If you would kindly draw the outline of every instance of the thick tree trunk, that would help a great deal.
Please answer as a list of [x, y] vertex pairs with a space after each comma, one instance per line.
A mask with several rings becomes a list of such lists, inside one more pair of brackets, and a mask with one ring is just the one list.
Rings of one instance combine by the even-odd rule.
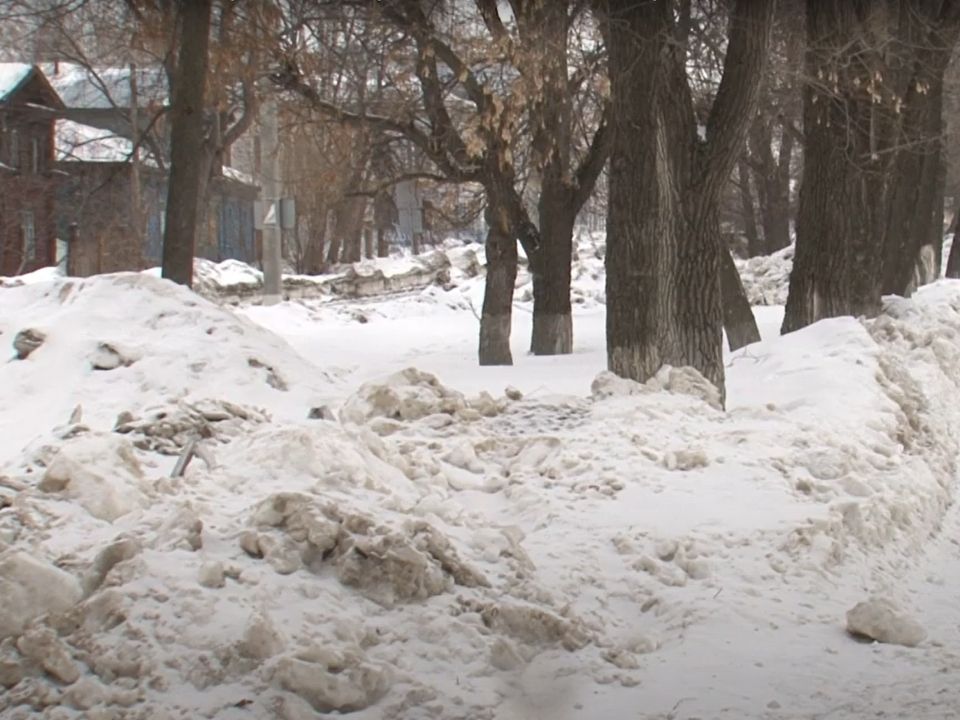
[[664, 72], [659, 58], [666, 35], [654, 4], [609, 0], [605, 27], [609, 53], [609, 69], [613, 107], [606, 252], [606, 338], [609, 370], [621, 376], [643, 382], [659, 371], [671, 349], [665, 344], [673, 315], [671, 284], [677, 262], [672, 233], [665, 232], [671, 214], [661, 211], [661, 195], [668, 194], [660, 177], [665, 159], [657, 151], [658, 139], [664, 139], [655, 98]]
[[718, 388], [722, 402], [725, 394], [722, 356], [721, 249], [718, 227], [720, 195], [746, 139], [748, 118], [755, 112], [759, 84], [772, 18], [773, 3], [756, 0], [737, 0], [731, 11], [729, 42], [722, 79], [707, 122], [706, 141], [699, 140], [682, 49], [670, 45], [672, 16], [665, 6], [623, 0], [609, 3], [610, 16], [606, 29], [614, 113], [607, 252], [607, 298], [608, 364], [614, 372], [643, 382], [665, 364], [694, 367]]
[[731, 253], [722, 249], [720, 258], [721, 266], [720, 272], [723, 315], [723, 326], [726, 333], [729, 348], [732, 352], [750, 344], [761, 341], [760, 335], [753, 312]]
[[[839, 97], [822, 92], [820, 84], [808, 82], [804, 89], [804, 163], [797, 222], [797, 244], [782, 332], [794, 331], [826, 317], [875, 314], [881, 308], [881, 252], [883, 236], [883, 196], [887, 161], [875, 153], [877, 137], [870, 129], [875, 126], [876, 111], [867, 92], [843, 87]], [[855, 14], [824, 0], [808, 0], [808, 29], [807, 78], [832, 71], [833, 63], [849, 60], [852, 44], [847, 41], [857, 33]]]
[[[942, 172], [942, 117], [944, 73], [949, 54], [944, 53], [938, 63], [924, 63], [917, 81], [911, 84], [905, 99], [904, 135], [910, 149], [899, 152], [892, 171], [889, 210], [883, 254], [883, 293], [908, 296], [917, 285], [930, 281], [928, 270], [923, 269], [920, 255], [924, 247], [942, 242], [942, 201], [945, 176]], [[919, 83], [924, 85], [925, 92], [916, 91]]]
[[204, 184], [204, 100], [208, 61], [209, 34], [212, 4], [211, 0], [180, 0], [180, 8], [182, 28], [171, 107], [171, 157], [162, 258], [162, 276], [191, 287], [193, 276], [193, 260], [196, 240], [199, 205]]
[[480, 366], [513, 364], [510, 343], [513, 295], [517, 272], [518, 253], [516, 240], [506, 209], [496, 196], [488, 191], [486, 254], [487, 267], [486, 272], [484, 298], [481, 317], [479, 344], [479, 362]]
[[546, 183], [541, 194], [539, 212], [542, 250], [530, 259], [533, 282], [534, 301], [531, 352], [537, 355], [550, 355], [571, 353], [573, 342], [572, 313], [570, 297], [572, 248], [575, 212], [572, 208], [568, 189], [562, 186], [556, 187]]
[[[832, 91], [818, 81], [810, 81], [804, 91], [804, 169], [798, 216], [797, 248], [783, 328], [786, 333], [821, 319], [839, 315], [873, 315], [880, 310], [882, 292], [910, 293], [921, 248], [940, 244], [934, 236], [942, 232], [940, 145], [943, 73], [960, 31], [960, 3], [946, 3], [938, 10], [935, 4], [899, 3], [901, 13], [882, 13], [870, 5], [859, 8], [826, 0], [807, 0], [807, 78], [820, 78], [833, 74]], [[883, 48], [862, 45], [862, 37], [883, 32], [890, 40]], [[896, 98], [895, 104], [875, 88], [874, 81], [883, 77], [883, 92]]]
[[748, 256], [753, 257], [765, 254], [765, 248], [759, 235], [756, 219], [756, 211], [750, 179], [748, 164], [745, 157], [741, 156], [738, 162], [737, 175], [737, 186], [741, 207], [741, 219], [744, 233], [747, 239], [748, 247]]

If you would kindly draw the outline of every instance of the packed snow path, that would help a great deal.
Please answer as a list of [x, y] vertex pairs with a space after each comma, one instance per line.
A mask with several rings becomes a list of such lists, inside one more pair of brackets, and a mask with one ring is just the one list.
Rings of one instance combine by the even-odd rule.
[[[690, 370], [667, 370], [643, 387], [603, 373], [602, 315], [595, 274], [583, 271], [577, 291], [576, 354], [559, 359], [525, 356], [530, 313], [516, 312], [515, 367], [479, 369], [474, 366], [476, 280], [359, 308], [310, 301], [227, 311], [152, 277], [125, 275], [78, 281], [56, 279], [0, 291], [0, 335], [6, 342], [28, 327], [43, 335], [28, 357], [0, 365], [0, 475], [0, 594], [0, 713], [4, 717], [177, 718], [315, 718], [339, 711], [357, 719], [779, 718], [956, 717], [960, 706], [958, 521], [953, 503], [960, 419], [960, 286], [947, 282], [926, 289], [913, 301], [893, 301], [877, 321], [835, 320], [777, 339], [778, 308], [757, 309], [767, 340], [728, 357], [729, 408], [718, 410], [711, 387]], [[845, 633], [846, 611], [872, 596], [888, 599], [919, 622], [929, 636], [916, 648], [860, 643]], [[211, 457], [194, 459], [183, 478], [168, 478], [181, 446], [198, 431]]]

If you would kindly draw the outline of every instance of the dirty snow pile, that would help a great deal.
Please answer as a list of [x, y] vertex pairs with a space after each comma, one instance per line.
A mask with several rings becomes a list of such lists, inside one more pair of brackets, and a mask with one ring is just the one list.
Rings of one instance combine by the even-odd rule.
[[[402, 254], [393, 257], [364, 260], [360, 262], [338, 266], [333, 272], [317, 275], [283, 274], [283, 296], [290, 297], [309, 297], [335, 299], [342, 296], [361, 297], [418, 290], [433, 284], [449, 284], [451, 275], [474, 264], [472, 275], [479, 273], [479, 265], [468, 249], [450, 247], [430, 251], [417, 256]], [[211, 298], [232, 301], [255, 299], [263, 292], [263, 272], [238, 260], [226, 260], [218, 263], [199, 258], [194, 261], [195, 288], [197, 292]], [[158, 277], [161, 269], [152, 267], [147, 273]]]
[[786, 305], [789, 283], [789, 277], [792, 267], [795, 246], [791, 245], [769, 255], [752, 257], [748, 259], [734, 258], [749, 301], [753, 306]]
[[[360, 719], [486, 719], [628, 717], [697, 717], [779, 717], [828, 709], [831, 677], [842, 679], [845, 693], [862, 697], [864, 678], [850, 676], [870, 651], [844, 636], [846, 613], [863, 600], [856, 626], [916, 644], [925, 691], [936, 695], [937, 669], [956, 661], [915, 609], [910, 571], [950, 505], [960, 429], [960, 286], [944, 282], [890, 305], [874, 322], [837, 319], [749, 347], [728, 358], [728, 410], [719, 408], [717, 390], [691, 369], [667, 368], [643, 385], [604, 373], [598, 353], [584, 394], [525, 393], [503, 385], [465, 393], [413, 367], [350, 388], [320, 349], [307, 360], [278, 336], [247, 319], [149, 275], [124, 274], [83, 280], [56, 279], [0, 290], [0, 338], [9, 349], [0, 382], [0, 715], [11, 718], [312, 718], [336, 712]], [[399, 357], [417, 357], [418, 337], [383, 324], [377, 332]], [[291, 344], [308, 331], [302, 304], [271, 307], [274, 325], [286, 313]], [[880, 689], [901, 671], [893, 645], [880, 649]], [[170, 471], [191, 443], [199, 452], [180, 477]], [[457, 306], [443, 311], [463, 320], [470, 310]]]

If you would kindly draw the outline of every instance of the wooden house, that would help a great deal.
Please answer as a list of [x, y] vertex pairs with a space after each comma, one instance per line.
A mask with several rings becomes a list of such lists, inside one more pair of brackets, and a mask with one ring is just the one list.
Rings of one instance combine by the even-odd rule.
[[32, 271], [57, 262], [55, 210], [56, 196], [61, 179], [54, 166], [54, 117], [63, 104], [38, 66], [18, 63], [0, 63], [0, 275], [14, 275]]

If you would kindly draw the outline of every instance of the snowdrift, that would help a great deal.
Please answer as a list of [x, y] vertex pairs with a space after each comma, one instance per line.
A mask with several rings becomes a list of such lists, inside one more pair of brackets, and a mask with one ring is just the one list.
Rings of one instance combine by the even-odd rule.
[[[730, 654], [728, 638], [797, 622], [830, 629], [842, 627], [844, 613], [870, 592], [910, 606], [902, 573], [950, 504], [960, 429], [960, 286], [946, 281], [890, 304], [876, 321], [838, 319], [743, 349], [729, 359], [729, 410], [718, 410], [715, 390], [691, 369], [667, 368], [645, 385], [599, 374], [589, 396], [465, 394], [412, 367], [349, 392], [319, 357], [303, 359], [275, 335], [174, 285], [146, 275], [115, 275], [79, 281], [59, 279], [0, 289], [0, 335], [6, 343], [27, 327], [42, 332], [43, 342], [25, 357], [0, 365], [0, 608], [0, 713], [13, 717], [310, 717], [337, 712], [357, 718], [493, 718], [625, 716], [641, 703], [650, 716], [666, 716], [682, 697], [687, 712], [716, 717], [716, 693], [733, 693], [748, 658]], [[181, 477], [169, 477], [176, 453], [193, 438], [205, 449]], [[714, 685], [675, 670], [718, 661], [730, 669]], [[723, 696], [724, 707], [738, 709], [736, 697]]]

